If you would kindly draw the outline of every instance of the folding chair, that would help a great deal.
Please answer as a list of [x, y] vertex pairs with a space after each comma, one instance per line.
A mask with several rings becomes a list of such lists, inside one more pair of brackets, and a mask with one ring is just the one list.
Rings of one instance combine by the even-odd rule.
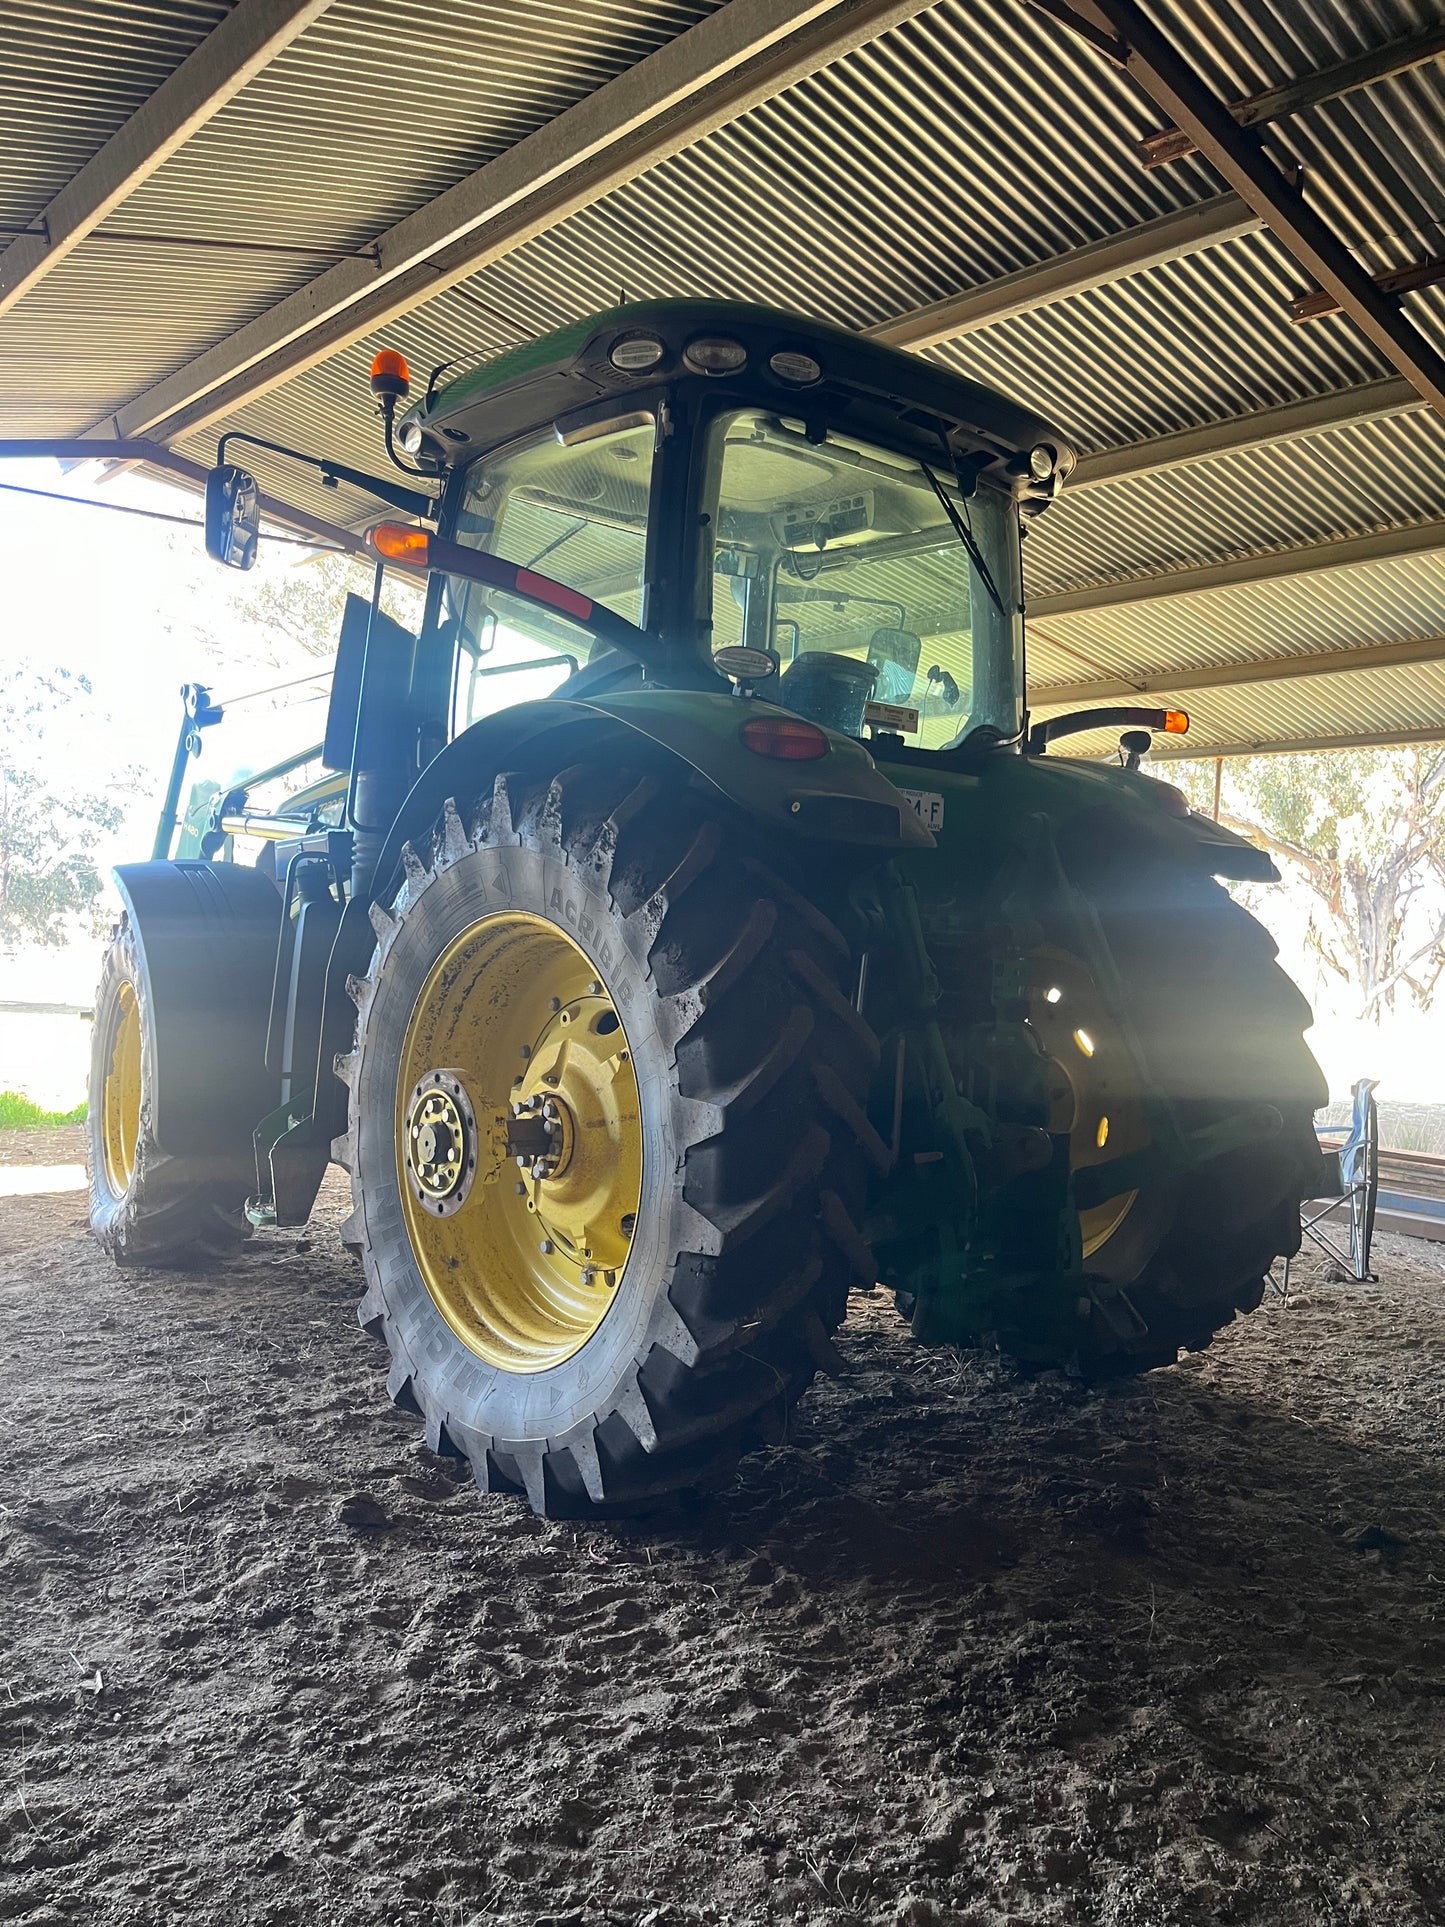
[[[1349, 1269], [1356, 1282], [1376, 1282], [1369, 1266], [1378, 1191], [1379, 1159], [1378, 1114], [1373, 1094], [1379, 1080], [1361, 1079], [1352, 1086], [1352, 1116], [1350, 1132], [1333, 1157], [1338, 1166], [1338, 1194], [1301, 1213], [1301, 1231], [1317, 1246]], [[1348, 1209], [1348, 1246], [1336, 1241], [1323, 1222], [1343, 1204]], [[1288, 1292], [1291, 1260], [1285, 1260], [1282, 1294]]]

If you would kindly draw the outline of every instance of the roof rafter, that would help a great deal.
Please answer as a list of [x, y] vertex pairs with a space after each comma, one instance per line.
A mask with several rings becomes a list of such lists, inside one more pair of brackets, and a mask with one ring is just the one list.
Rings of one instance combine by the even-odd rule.
[[256, 75], [323, 13], [332, 0], [238, 0], [230, 12], [40, 212], [35, 232], [18, 236], [0, 255], [0, 316], [15, 305]]
[[1031, 705], [1037, 708], [1125, 700], [1144, 695], [1163, 695], [1289, 681], [1400, 666], [1445, 662], [1445, 636], [1435, 636], [1353, 646], [1296, 656], [1159, 670], [1130, 678], [1108, 677], [1034, 686], [1029, 691]]
[[1260, 230], [1265, 223], [1234, 193], [1226, 193], [998, 278], [865, 330], [869, 336], [892, 346], [917, 350], [933, 346]]
[[104, 437], [145, 435], [167, 441], [217, 420], [446, 289], [847, 52], [926, 10], [935, 0], [727, 0], [726, 4], [389, 229], [375, 241], [375, 262], [341, 262], [129, 402], [89, 432]]
[[1376, 532], [1130, 579], [1114, 580], [1083, 588], [1029, 597], [1028, 612], [1031, 622], [1098, 611], [1139, 602], [1251, 585], [1263, 581], [1414, 556], [1445, 549], [1445, 519]]
[[1110, 449], [1082, 457], [1067, 479], [1065, 499], [1085, 489], [1319, 433], [1327, 430], [1420, 409], [1423, 405], [1415, 388], [1401, 377], [1387, 377]]
[[1402, 730], [1386, 730], [1305, 736], [1179, 748], [1160, 746], [1151, 753], [1151, 761], [1164, 762], [1229, 758], [1272, 754], [1337, 751], [1365, 748], [1400, 747], [1445, 742], [1445, 724]]
[[1371, 277], [1287, 179], [1263, 147], [1256, 131], [1238, 126], [1226, 104], [1203, 83], [1179, 51], [1132, 0], [1088, 0], [1081, 18], [1086, 25], [1100, 15], [1118, 37], [1126, 70], [1193, 141], [1199, 151], [1254, 210], [1301, 267], [1325, 289], [1429, 405], [1445, 417], [1445, 361], [1391, 296], [1378, 289]]
[[[1406, 72], [1439, 58], [1445, 51], [1445, 27], [1437, 25], [1334, 64], [1328, 68], [1276, 86], [1229, 105], [1228, 111], [1239, 126], [1254, 126], [1287, 117]], [[1147, 135], [1138, 143], [1146, 168], [1168, 164], [1197, 150], [1193, 139], [1173, 126]]]

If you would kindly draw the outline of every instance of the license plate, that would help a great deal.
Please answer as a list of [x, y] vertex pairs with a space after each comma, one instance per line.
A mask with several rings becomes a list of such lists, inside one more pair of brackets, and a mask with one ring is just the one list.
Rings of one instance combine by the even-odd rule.
[[944, 820], [944, 796], [939, 793], [905, 789], [900, 789], [900, 794], [907, 800], [925, 827], [932, 831], [941, 830]]

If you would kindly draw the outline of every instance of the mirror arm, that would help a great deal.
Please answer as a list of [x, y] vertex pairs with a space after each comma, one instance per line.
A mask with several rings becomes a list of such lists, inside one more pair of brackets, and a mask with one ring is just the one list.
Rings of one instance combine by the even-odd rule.
[[439, 501], [431, 495], [408, 489], [386, 478], [375, 477], [341, 463], [319, 457], [258, 437], [238, 431], [229, 431], [218, 440], [216, 462], [218, 467], [224, 464], [226, 447], [232, 441], [241, 442], [295, 459], [320, 471], [325, 480], [344, 481], [376, 499], [406, 514], [425, 519], [435, 518]]
[[[1064, 736], [1106, 728], [1135, 727], [1158, 731], [1170, 730], [1166, 717], [1181, 713], [1158, 708], [1130, 706], [1110, 706], [1065, 713], [1036, 723], [1029, 729], [1024, 753], [1031, 755], [1044, 754], [1049, 742]], [[1177, 725], [1170, 733], [1184, 733]]]

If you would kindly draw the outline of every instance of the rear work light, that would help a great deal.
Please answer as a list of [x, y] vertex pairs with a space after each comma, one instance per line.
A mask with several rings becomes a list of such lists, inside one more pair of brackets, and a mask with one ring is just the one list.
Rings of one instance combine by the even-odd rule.
[[783, 716], [758, 716], [745, 723], [741, 732], [741, 740], [746, 748], [756, 754], [778, 760], [814, 760], [827, 754], [830, 740], [823, 730], [804, 720]]

